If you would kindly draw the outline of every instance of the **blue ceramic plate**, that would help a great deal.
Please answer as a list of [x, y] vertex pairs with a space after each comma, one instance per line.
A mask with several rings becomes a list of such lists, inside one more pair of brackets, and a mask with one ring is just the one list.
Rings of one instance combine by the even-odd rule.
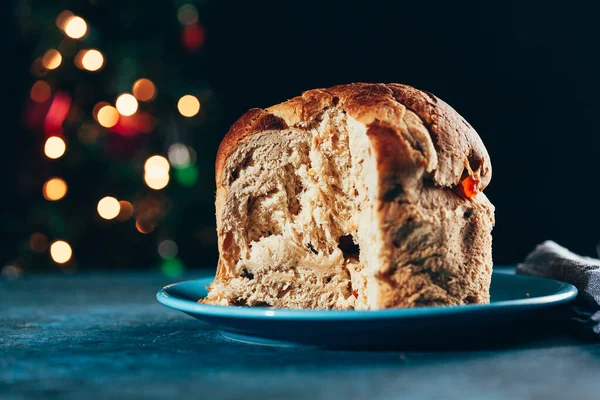
[[560, 305], [575, 299], [578, 290], [572, 285], [558, 281], [514, 274], [513, 268], [495, 268], [492, 279], [490, 304], [478, 305], [378, 310], [374, 311], [332, 310], [295, 310], [260, 307], [218, 306], [201, 304], [197, 301], [205, 297], [212, 278], [187, 281], [166, 286], [157, 293], [157, 300], [166, 306], [186, 313], [202, 321], [215, 325], [230, 339], [264, 345], [304, 345], [334, 348], [394, 348], [403, 349], [426, 348], [440, 348], [474, 346], [486, 338], [497, 342], [499, 338], [526, 336], [532, 331], [544, 331], [547, 325], [562, 325]]

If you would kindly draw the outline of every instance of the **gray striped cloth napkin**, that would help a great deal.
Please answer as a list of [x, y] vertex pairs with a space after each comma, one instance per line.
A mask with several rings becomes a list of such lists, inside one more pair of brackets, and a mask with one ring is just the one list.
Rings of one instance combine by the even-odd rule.
[[517, 273], [554, 279], [572, 284], [580, 291], [576, 300], [571, 303], [568, 317], [578, 332], [600, 339], [600, 260], [575, 254], [563, 247], [552, 241], [545, 241], [536, 247], [527, 257], [524, 262], [517, 265]]

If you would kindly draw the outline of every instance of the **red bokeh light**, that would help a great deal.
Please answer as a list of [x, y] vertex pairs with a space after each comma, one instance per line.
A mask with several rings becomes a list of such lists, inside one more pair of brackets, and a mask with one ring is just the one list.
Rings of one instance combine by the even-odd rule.
[[69, 111], [71, 103], [71, 99], [70, 95], [64, 92], [57, 92], [53, 98], [44, 123], [44, 132], [48, 135], [52, 135], [62, 131], [62, 125]]
[[205, 32], [204, 27], [196, 23], [196, 24], [189, 25], [184, 28], [182, 34], [182, 41], [184, 46], [187, 50], [192, 51], [196, 50], [204, 44], [205, 40]]
[[109, 129], [110, 131], [126, 137], [135, 136], [141, 133], [149, 133], [153, 131], [156, 123], [153, 116], [146, 112], [138, 112], [130, 116], [120, 116], [117, 124], [110, 128]]

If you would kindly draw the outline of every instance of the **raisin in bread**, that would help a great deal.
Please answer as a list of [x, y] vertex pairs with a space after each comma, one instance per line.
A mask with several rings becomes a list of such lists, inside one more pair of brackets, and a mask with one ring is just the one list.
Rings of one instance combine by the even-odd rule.
[[494, 221], [493, 206], [482, 192], [491, 179], [490, 157], [476, 131], [452, 108], [432, 94], [405, 85], [356, 83], [324, 89], [309, 90], [300, 96], [267, 109], [251, 109], [234, 124], [221, 143], [216, 160], [216, 209], [219, 256], [217, 273], [205, 302], [210, 304], [332, 309], [373, 309], [438, 305], [455, 305], [488, 302], [492, 267], [491, 234]]

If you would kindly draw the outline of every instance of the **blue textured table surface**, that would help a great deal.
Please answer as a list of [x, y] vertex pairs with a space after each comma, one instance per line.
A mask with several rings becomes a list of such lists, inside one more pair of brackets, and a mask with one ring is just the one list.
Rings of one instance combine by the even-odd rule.
[[158, 304], [154, 297], [157, 290], [173, 280], [156, 274], [128, 273], [63, 275], [42, 275], [26, 277], [13, 281], [0, 281], [0, 399], [43, 398], [88, 399], [92, 398], [175, 398], [181, 396], [197, 398], [324, 399], [340, 399], [344, 400], [398, 398], [424, 399], [483, 398], [598, 399], [600, 395], [600, 344], [586, 344], [570, 337], [552, 335], [528, 340], [517, 345], [500, 343], [494, 349], [436, 352], [362, 352], [293, 348], [263, 347], [228, 341], [210, 326]]

